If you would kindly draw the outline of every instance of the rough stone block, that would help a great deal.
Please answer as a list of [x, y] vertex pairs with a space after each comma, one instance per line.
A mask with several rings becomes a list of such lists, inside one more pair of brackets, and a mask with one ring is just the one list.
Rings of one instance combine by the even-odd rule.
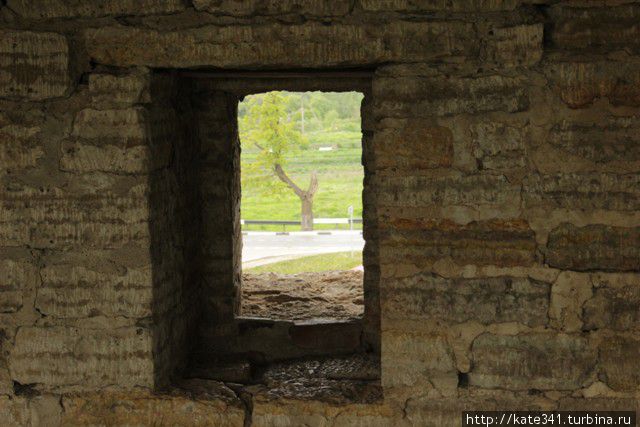
[[146, 391], [84, 393], [64, 396], [62, 400], [63, 412], [62, 425], [86, 426], [105, 425], [137, 425], [172, 426], [185, 425], [202, 427], [206, 426], [243, 427], [245, 414], [242, 404], [232, 391], [220, 383], [207, 380], [201, 390], [194, 391], [181, 389], [169, 394], [156, 394]]
[[446, 0], [360, 0], [363, 10], [376, 12], [391, 11], [414, 13], [443, 11], [448, 12], [477, 12], [504, 11], [513, 10], [520, 4], [520, 0], [470, 0], [455, 2], [450, 2]]
[[357, 403], [341, 404], [333, 404], [315, 400], [269, 400], [258, 398], [253, 400], [252, 425], [256, 427], [289, 426], [354, 426], [359, 425], [371, 427], [385, 427], [391, 425], [398, 425], [397, 421], [401, 414], [390, 405], [380, 404], [361, 404]]
[[17, 124], [10, 124], [3, 126], [0, 118], [0, 170], [14, 172], [35, 167], [40, 159], [45, 156], [44, 146], [39, 140], [38, 136], [41, 131], [40, 127], [36, 126], [25, 126]]
[[547, 134], [546, 142], [553, 147], [567, 154], [598, 164], [614, 163], [614, 168], [618, 171], [631, 163], [629, 171], [638, 171], [640, 162], [640, 118], [636, 116], [628, 117], [608, 117], [592, 121], [583, 122], [564, 120], [554, 125]]
[[592, 298], [585, 302], [583, 309], [584, 328], [588, 330], [597, 329], [611, 329], [623, 331], [640, 329], [640, 281], [636, 275], [625, 275], [613, 284], [605, 274], [597, 274], [593, 279], [595, 289]]
[[35, 287], [38, 282], [38, 271], [35, 265], [24, 261], [17, 261], [6, 259], [0, 261], [0, 313], [10, 313], [18, 311], [22, 307], [23, 301], [23, 293], [25, 289]]
[[496, 388], [518, 390], [536, 389], [545, 390], [571, 390], [580, 388], [593, 379], [597, 356], [597, 352], [585, 339], [578, 336], [566, 335], [537, 334], [513, 336], [504, 336], [484, 334], [474, 340], [472, 347], [473, 367], [469, 375], [469, 385], [486, 388]]
[[21, 427], [29, 424], [30, 422], [26, 399], [0, 395], [0, 414], [2, 415], [3, 425], [10, 427]]
[[571, 224], [565, 223], [552, 230], [549, 235], [546, 253], [546, 261], [548, 265], [557, 268], [581, 271], [597, 270], [610, 271], [635, 271], [640, 269], [640, 227], [629, 228], [600, 225], [591, 225], [583, 227], [577, 227]]
[[638, 357], [640, 354], [640, 340], [634, 337], [607, 337], [602, 340], [600, 347], [600, 361], [603, 379], [612, 389], [622, 391], [636, 391], [640, 384], [640, 372], [637, 368]]
[[565, 173], [567, 174], [544, 175], [530, 175], [525, 178], [523, 185], [524, 201], [527, 208], [539, 207], [576, 210], [591, 210], [600, 209], [604, 210], [635, 211], [640, 209], [640, 176], [631, 174], [619, 175], [611, 173]]
[[481, 59], [486, 62], [491, 62], [501, 66], [512, 66], [533, 65], [540, 61], [543, 51], [543, 24], [532, 24], [530, 25], [522, 25], [492, 29], [483, 46], [483, 51], [481, 55]]
[[392, 229], [382, 230], [380, 234], [380, 254], [382, 263], [390, 263], [405, 262], [421, 264], [434, 262], [449, 257], [459, 264], [492, 265], [506, 266], [527, 265], [534, 263], [536, 246], [535, 235], [527, 223], [519, 220], [509, 221], [483, 221], [462, 225], [447, 221], [398, 220], [391, 223]]
[[453, 426], [462, 426], [461, 417], [463, 411], [532, 411], [551, 410], [547, 399], [539, 398], [533, 395], [517, 394], [510, 391], [494, 390], [482, 390], [484, 392], [469, 396], [462, 392], [455, 398], [413, 397], [407, 400], [406, 405], [403, 409], [410, 426], [432, 427]]
[[381, 303], [385, 319], [395, 318], [428, 321], [442, 321], [450, 324], [474, 321], [485, 324], [509, 322], [520, 322], [532, 327], [546, 325], [549, 305], [550, 284], [526, 278], [500, 277], [476, 279], [446, 279], [433, 275], [421, 274], [386, 283], [382, 291]]
[[94, 104], [103, 105], [128, 105], [146, 103], [151, 103], [151, 95], [150, 91], [151, 81], [150, 72], [145, 69], [140, 69], [130, 73], [122, 74], [117, 74], [95, 73], [89, 75], [89, 90]]
[[194, 0], [194, 7], [198, 10], [203, 10], [215, 14], [231, 15], [235, 16], [268, 15], [295, 14], [313, 16], [335, 16], [346, 15], [350, 9], [350, 3], [345, 1], [319, 0], [283, 0], [271, 1], [249, 0]]
[[504, 122], [485, 120], [484, 119], [475, 123], [470, 126], [470, 132], [471, 140], [475, 150], [475, 158], [476, 156], [480, 170], [512, 170], [524, 168], [526, 165], [526, 158], [525, 151], [526, 143], [529, 137], [529, 131], [528, 126], [512, 124]]
[[563, 411], [629, 411], [629, 410], [638, 412], [639, 407], [639, 403], [637, 399], [631, 398], [602, 397], [596, 398], [569, 398], [564, 398], [559, 401], [558, 410]]
[[[0, 329], [0, 396], [5, 395], [13, 394], [13, 384], [9, 370], [8, 359], [9, 350], [12, 344], [12, 341], [9, 335], [8, 329]], [[0, 409], [2, 408], [2, 404], [0, 402]], [[0, 413], [2, 413], [1, 409]]]
[[451, 166], [453, 159], [453, 136], [450, 129], [438, 126], [431, 126], [420, 120], [407, 120], [400, 129], [384, 129], [375, 133], [373, 141], [375, 153], [375, 164], [376, 170], [387, 169], [406, 171], [414, 171], [422, 169], [431, 169], [441, 167], [446, 168]]
[[18, 330], [9, 360], [12, 378], [22, 384], [38, 383], [44, 388], [59, 387], [82, 390], [86, 390], [116, 384], [121, 388], [131, 388], [136, 386], [153, 387], [153, 372], [152, 339], [150, 331], [144, 329], [131, 327], [108, 330], [84, 329], [69, 327], [23, 327]]
[[71, 138], [63, 143], [60, 165], [63, 170], [78, 172], [101, 172], [138, 174], [149, 172], [167, 164], [171, 153], [169, 141], [160, 140], [156, 143], [152, 143], [155, 139], [150, 138], [146, 130], [149, 125], [145, 116], [145, 112], [141, 107], [121, 110], [104, 110], [86, 109], [79, 112], [75, 119]]
[[98, 248], [114, 248], [129, 244], [149, 244], [149, 207], [146, 197], [138, 192], [139, 188], [135, 187], [125, 196], [107, 192], [99, 194], [69, 194], [57, 187], [42, 186], [41, 188], [9, 184], [0, 189], [0, 245], [12, 246], [28, 244], [34, 247], [66, 247], [76, 245]]
[[[85, 37], [88, 54], [102, 64], [125, 66], [139, 65], [153, 67], [184, 67], [211, 66], [228, 68], [239, 67], [277, 67], [302, 68], [375, 64], [396, 59], [417, 60], [464, 54], [472, 50], [472, 46], [477, 43], [473, 25], [459, 22], [406, 22], [383, 25], [368, 24], [362, 25], [344, 24], [324, 25], [320, 23], [308, 23], [301, 25], [264, 24], [249, 26], [207, 26], [194, 29], [171, 31], [160, 31], [127, 27], [109, 27], [86, 30]], [[362, 39], [370, 40], [363, 45]], [[177, 51], [174, 46], [182, 46]]]
[[440, 378], [447, 377], [452, 378], [456, 376], [455, 365], [453, 351], [444, 336], [415, 328], [408, 330], [404, 327], [395, 328], [387, 323], [381, 335], [381, 358], [382, 380], [384, 387], [410, 386], [420, 383], [424, 384], [434, 377]]
[[609, 61], [605, 62], [571, 62], [554, 64], [545, 69], [548, 75], [563, 102], [572, 108], [584, 108], [590, 104], [597, 98], [608, 98], [613, 105], [636, 107], [640, 106], [640, 63], [634, 62], [624, 62], [620, 63]]
[[603, 2], [602, 7], [591, 7], [583, 8], [575, 7], [565, 4], [560, 4], [548, 10], [550, 25], [547, 37], [553, 46], [562, 49], [625, 49], [634, 52], [640, 51], [640, 26], [636, 25], [640, 17], [640, 7], [636, 4], [623, 5], [616, 7], [610, 6]]
[[89, 2], [81, 0], [8, 0], [7, 5], [16, 13], [24, 18], [35, 19], [74, 18], [92, 18], [106, 16], [129, 15], [145, 15], [174, 13], [186, 9], [185, 3], [180, 0], [104, 0], [97, 2]]
[[376, 179], [379, 206], [423, 207], [436, 206], [438, 207], [459, 206], [479, 207], [484, 206], [498, 206], [503, 205], [516, 206], [520, 204], [520, 187], [509, 182], [503, 175], [470, 175], [466, 176], [448, 176], [440, 177], [416, 176], [385, 176]]
[[41, 272], [42, 284], [37, 294], [36, 305], [38, 311], [48, 316], [67, 318], [79, 318], [100, 315], [111, 317], [122, 316], [133, 318], [143, 318], [151, 315], [152, 284], [150, 268], [140, 269], [128, 269], [124, 272], [114, 268], [101, 271], [97, 268], [90, 268], [65, 264], [44, 267]]
[[63, 96], [69, 89], [70, 82], [69, 69], [69, 56], [67, 40], [64, 36], [52, 33], [39, 33], [27, 31], [18, 31], [0, 30], [0, 97], [19, 98], [38, 100]]
[[592, 283], [589, 274], [563, 271], [556, 279], [551, 290], [551, 300], [549, 312], [551, 326], [559, 329], [565, 332], [579, 332], [583, 329], [582, 314], [584, 302], [592, 296]]
[[[496, 111], [515, 112], [527, 110], [529, 106], [529, 95], [522, 79], [494, 75], [471, 78], [465, 77], [449, 77], [434, 75], [430, 69], [421, 75], [422, 67], [416, 67], [414, 73], [402, 76], [394, 76], [394, 67], [384, 70], [384, 75], [375, 78], [373, 82], [375, 113], [376, 117], [396, 117], [400, 118], [415, 117], [443, 116], [468, 113], [473, 114]], [[385, 77], [388, 73], [392, 77]]]

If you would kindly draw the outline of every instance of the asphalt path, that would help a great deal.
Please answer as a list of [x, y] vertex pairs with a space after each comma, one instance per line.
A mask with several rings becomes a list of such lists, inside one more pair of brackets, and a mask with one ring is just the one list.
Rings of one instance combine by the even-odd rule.
[[243, 246], [242, 255], [243, 267], [251, 267], [300, 257], [327, 253], [353, 251], [361, 251], [364, 246], [364, 241], [360, 230], [353, 231], [309, 232], [292, 232], [287, 235], [278, 234], [271, 232], [249, 232], [243, 235]]

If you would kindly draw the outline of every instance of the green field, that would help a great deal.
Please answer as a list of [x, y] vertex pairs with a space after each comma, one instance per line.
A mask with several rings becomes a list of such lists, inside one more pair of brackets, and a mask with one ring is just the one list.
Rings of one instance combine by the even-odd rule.
[[349, 270], [362, 265], [362, 252], [355, 251], [353, 252], [342, 252], [325, 254], [299, 258], [292, 260], [279, 262], [262, 266], [246, 269], [245, 272], [256, 274], [270, 272], [282, 274], [293, 274], [301, 272], [319, 272], [339, 270]]
[[[351, 120], [338, 129], [324, 129], [305, 133], [309, 145], [289, 158], [284, 168], [286, 172], [297, 185], [304, 189], [308, 188], [311, 171], [317, 171], [319, 188], [314, 198], [314, 218], [347, 218], [350, 204], [354, 209], [354, 218], [362, 218], [362, 189], [364, 172], [361, 163], [361, 134], [358, 121]], [[248, 180], [243, 173], [241, 208], [241, 218], [247, 220], [300, 220], [300, 199], [288, 188], [275, 194], [267, 192], [259, 185], [254, 184], [256, 177], [252, 176], [254, 181]], [[250, 145], [242, 144], [241, 170], [246, 170], [248, 165], [256, 159], [258, 149]], [[283, 231], [283, 226], [244, 225], [245, 230], [258, 230]], [[333, 225], [317, 225], [315, 229], [349, 228], [345, 223], [337, 227]], [[297, 231], [298, 226], [286, 226], [287, 231]], [[332, 147], [332, 151], [319, 151], [319, 147]], [[274, 176], [266, 175], [260, 179], [277, 180]], [[354, 229], [362, 228], [360, 224], [355, 224]]]

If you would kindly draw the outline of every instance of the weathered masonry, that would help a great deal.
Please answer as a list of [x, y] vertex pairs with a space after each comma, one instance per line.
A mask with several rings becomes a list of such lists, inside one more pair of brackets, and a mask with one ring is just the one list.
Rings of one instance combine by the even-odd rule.
[[[624, 0], [284, 0], [280, 1], [238, 0], [5, 0], [0, 3], [0, 417], [3, 425], [436, 426], [459, 425], [462, 409], [638, 409], [640, 381], [640, 2]], [[275, 89], [363, 91], [363, 146], [366, 258], [365, 317], [357, 332], [360, 344], [323, 364], [311, 361], [266, 368], [261, 382], [242, 381], [243, 363], [229, 365], [228, 356], [243, 353], [249, 360], [281, 363], [290, 357], [323, 355], [323, 337], [342, 337], [350, 331], [247, 324], [238, 320], [238, 204], [236, 107], [242, 94]], [[205, 362], [221, 381], [202, 378], [188, 369]], [[268, 345], [289, 338], [289, 347]]]

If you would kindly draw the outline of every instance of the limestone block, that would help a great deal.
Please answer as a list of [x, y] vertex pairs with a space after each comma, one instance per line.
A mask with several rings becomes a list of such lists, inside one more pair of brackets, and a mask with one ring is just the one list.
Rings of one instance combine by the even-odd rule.
[[637, 399], [629, 398], [603, 397], [605, 398], [574, 398], [568, 397], [560, 400], [559, 403], [558, 410], [563, 411], [629, 411], [629, 410], [638, 412], [639, 407], [639, 403]]
[[41, 272], [42, 284], [37, 294], [36, 305], [38, 311], [48, 316], [67, 318], [79, 318], [99, 315], [110, 316], [123, 316], [131, 318], [143, 318], [151, 315], [152, 286], [151, 268], [129, 269], [123, 272], [115, 268], [102, 271], [97, 268], [89, 268], [66, 264], [45, 266]]
[[527, 278], [502, 277], [475, 279], [447, 279], [434, 275], [421, 274], [397, 280], [386, 281], [382, 293], [381, 303], [385, 319], [405, 319], [420, 320], [430, 323], [434, 321], [442, 321], [448, 324], [474, 321], [485, 324], [509, 322], [520, 322], [532, 327], [546, 325], [549, 299], [550, 284]]
[[637, 172], [640, 168], [640, 117], [634, 116], [627, 117], [607, 117], [596, 120], [582, 121], [575, 121], [568, 119], [563, 120], [553, 125], [547, 135], [546, 141], [549, 145], [558, 150], [565, 156], [569, 155], [601, 165], [610, 164], [612, 169], [616, 172], [622, 171]]
[[621, 391], [637, 391], [640, 386], [640, 373], [637, 368], [638, 356], [640, 353], [640, 340], [635, 337], [624, 337], [619, 336], [603, 339], [599, 349], [600, 353], [600, 363], [605, 383], [614, 390]]
[[50, 395], [28, 396], [4, 396], [0, 395], [0, 413], [2, 417], [3, 426], [12, 427], [35, 426], [60, 426], [60, 413], [62, 409], [60, 405], [59, 396]]
[[22, 185], [9, 184], [0, 189], [0, 244], [10, 246], [29, 244], [35, 247], [66, 247], [76, 245], [99, 248], [113, 248], [132, 243], [148, 245], [149, 237], [149, 207], [146, 197], [136, 192], [140, 189], [134, 186], [128, 194], [122, 195], [107, 191], [96, 194], [69, 194], [57, 187], [43, 186], [38, 188]]
[[555, 281], [551, 290], [551, 303], [549, 313], [552, 325], [566, 332], [579, 332], [582, 328], [583, 324], [582, 319], [583, 305], [592, 295], [592, 282], [589, 275], [585, 273], [562, 272]]
[[107, 110], [85, 109], [79, 112], [75, 118], [73, 130], [70, 138], [63, 143], [60, 165], [63, 170], [75, 172], [100, 172], [140, 174], [149, 172], [167, 164], [171, 153], [171, 141], [163, 138], [157, 140], [150, 138], [146, 130], [150, 125], [144, 109], [137, 107], [128, 109], [116, 110]]
[[39, 383], [45, 388], [60, 387], [79, 389], [88, 389], [115, 384], [122, 388], [130, 388], [135, 386], [152, 387], [153, 383], [152, 337], [149, 330], [129, 327], [109, 330], [85, 329], [70, 327], [23, 327], [18, 330], [9, 359], [12, 378], [22, 384]]
[[484, 44], [481, 59], [486, 62], [494, 63], [499, 66], [512, 66], [533, 65], [539, 62], [542, 57], [543, 49], [543, 24], [538, 24], [522, 25], [507, 27], [495, 28], [491, 29]]
[[640, 50], [640, 28], [637, 24], [640, 17], [640, 7], [635, 4], [624, 5], [613, 7], [602, 3], [603, 7], [577, 8], [560, 5], [549, 9], [548, 14], [551, 25], [547, 36], [551, 44], [555, 47], [563, 49], [587, 49], [602, 48], [614, 50], [620, 48], [636, 52]]
[[471, 0], [452, 2], [445, 0], [359, 0], [364, 11], [373, 11], [377, 12], [386, 11], [411, 12], [411, 13], [444, 11], [447, 12], [479, 12], [500, 11], [513, 10], [520, 4], [520, 0]]
[[523, 186], [524, 201], [527, 208], [539, 207], [578, 210], [578, 209], [589, 210], [601, 209], [606, 210], [633, 211], [640, 209], [640, 175], [625, 174], [621, 175], [610, 173], [569, 173], [565, 174], [543, 175], [536, 174], [527, 176], [524, 181]]
[[640, 227], [625, 228], [600, 225], [591, 225], [583, 227], [577, 227], [571, 224], [564, 223], [550, 232], [546, 254], [546, 261], [548, 265], [557, 268], [581, 271], [595, 270], [612, 271], [635, 271], [640, 269]]
[[433, 262], [445, 258], [450, 258], [460, 265], [468, 264], [510, 266], [534, 264], [536, 246], [535, 235], [527, 223], [519, 220], [509, 221], [498, 220], [473, 222], [466, 225], [459, 225], [449, 221], [397, 220], [390, 224], [396, 228], [380, 231], [380, 255], [381, 263], [391, 263], [406, 262], [419, 264]]
[[151, 95], [150, 90], [151, 80], [150, 73], [144, 69], [140, 69], [130, 73], [122, 74], [94, 73], [89, 75], [89, 90], [94, 104], [103, 105], [128, 105], [151, 102]]
[[[8, 363], [0, 357], [0, 396], [4, 395], [8, 395], [13, 393], [13, 383], [9, 372]], [[0, 402], [0, 413], [2, 413], [2, 405]]]
[[0, 30], [0, 97], [21, 98], [32, 100], [40, 100], [63, 96], [69, 89], [70, 82], [69, 73], [69, 56], [67, 40], [63, 35], [48, 33], [39, 33], [27, 31], [20, 31]]
[[[412, 75], [388, 77], [382, 76], [374, 78], [373, 85], [375, 113], [376, 117], [396, 117], [400, 118], [415, 117], [445, 116], [464, 113], [473, 114], [495, 111], [515, 112], [527, 110], [529, 106], [529, 95], [522, 79], [497, 75], [481, 76], [472, 78], [423, 75]], [[390, 68], [385, 73], [393, 73], [394, 68]]]
[[453, 161], [453, 136], [451, 130], [445, 127], [437, 126], [429, 126], [425, 121], [410, 119], [401, 124], [401, 129], [384, 129], [374, 133], [373, 144], [376, 170], [389, 169], [403, 171], [416, 171], [422, 169], [444, 168], [450, 167]]
[[16, 261], [8, 259], [0, 260], [0, 313], [9, 313], [16, 312], [23, 306], [23, 294], [25, 289], [34, 288], [38, 282], [38, 271], [35, 265], [24, 261]]
[[476, 338], [472, 346], [473, 367], [469, 375], [470, 385], [487, 388], [497, 388], [517, 390], [535, 389], [546, 390], [571, 390], [581, 388], [593, 378], [598, 353], [583, 337], [570, 335], [537, 334], [510, 336], [484, 334]]
[[610, 61], [602, 62], [570, 62], [553, 64], [546, 68], [546, 72], [563, 102], [571, 108], [583, 108], [588, 106], [597, 98], [608, 98], [613, 105], [636, 107], [640, 106], [640, 62], [625, 62], [619, 63]]
[[0, 122], [0, 170], [13, 172], [35, 167], [40, 159], [44, 157], [45, 153], [43, 144], [39, 140], [39, 134], [42, 129], [38, 126], [28, 126], [17, 124], [10, 124], [3, 126]]
[[[477, 42], [473, 25], [459, 22], [396, 22], [385, 25], [366, 24], [362, 25], [348, 24], [325, 25], [311, 22], [301, 25], [266, 24], [247, 26], [206, 26], [193, 29], [170, 31], [161, 31], [128, 27], [109, 27], [85, 30], [85, 38], [88, 54], [102, 64], [121, 66], [180, 67], [212, 66], [229, 68], [238, 67], [278, 67], [301, 68], [375, 64], [396, 59], [417, 60], [464, 54], [470, 51]], [[370, 41], [362, 43], [365, 38]]]
[[[9, 350], [12, 345], [12, 339], [8, 336], [14, 332], [9, 332], [9, 329], [0, 329], [0, 396], [7, 394], [13, 394], [13, 384], [9, 370], [8, 359]], [[2, 409], [2, 403], [0, 403], [0, 407]], [[2, 413], [1, 409], [0, 409], [0, 413]]]
[[469, 396], [463, 395], [448, 399], [444, 398], [420, 397], [408, 399], [404, 408], [406, 416], [411, 426], [439, 427], [444, 426], [461, 426], [462, 411], [503, 411], [507, 410], [516, 411], [536, 411], [553, 409], [545, 399], [531, 395], [517, 394], [511, 391], [491, 390], [475, 396]]
[[602, 273], [594, 275], [593, 280], [595, 287], [592, 298], [584, 304], [584, 326], [586, 330], [599, 329], [611, 329], [623, 331], [640, 329], [640, 280], [636, 274], [613, 275]]
[[97, 2], [89, 2], [82, 0], [8, 0], [7, 5], [20, 16], [31, 19], [74, 18], [92, 18], [105, 16], [128, 15], [145, 15], [173, 13], [186, 9], [185, 4], [179, 0], [104, 0]]
[[25, 398], [5, 396], [6, 395], [0, 395], [0, 414], [2, 415], [3, 425], [10, 427], [21, 427], [29, 424], [29, 417], [27, 405], [27, 401]]
[[86, 426], [105, 425], [132, 425], [176, 426], [180, 425], [201, 426], [240, 427], [244, 425], [244, 409], [231, 390], [220, 383], [215, 387], [211, 386], [206, 390], [194, 396], [180, 389], [170, 394], [156, 394], [148, 391], [108, 392], [73, 394], [64, 396], [62, 400], [63, 412], [62, 425]]
[[529, 138], [529, 130], [527, 126], [512, 123], [482, 119], [470, 125], [470, 134], [473, 145], [475, 149], [475, 155], [482, 170], [512, 170], [526, 167], [526, 154], [525, 150], [526, 144]]
[[319, 427], [340, 426], [358, 426], [385, 427], [390, 425], [403, 426], [401, 413], [390, 405], [380, 404], [360, 404], [356, 403], [339, 405], [310, 400], [279, 400], [275, 401], [257, 398], [253, 400], [252, 425], [256, 427], [289, 426], [315, 426]]
[[268, 15], [295, 14], [314, 16], [335, 16], [346, 15], [350, 9], [350, 3], [346, 1], [320, 0], [270, 0], [266, 1], [254, 0], [194, 0], [194, 7], [198, 10], [203, 10], [215, 14], [231, 15], [235, 16]]
[[412, 322], [414, 328], [407, 330], [406, 323], [394, 326], [393, 322], [386, 322], [381, 335], [381, 361], [382, 381], [383, 387], [412, 386], [418, 384], [427, 384], [432, 380], [436, 378], [440, 380], [447, 377], [457, 382], [457, 374], [455, 368], [454, 353], [445, 336], [419, 328], [419, 322]]
[[462, 206], [477, 207], [481, 206], [520, 205], [520, 187], [511, 183], [502, 175], [476, 175], [463, 176], [441, 176], [437, 177], [421, 176], [388, 176], [377, 178], [378, 204], [384, 206], [422, 207], [435, 205], [439, 207], [454, 206]]

